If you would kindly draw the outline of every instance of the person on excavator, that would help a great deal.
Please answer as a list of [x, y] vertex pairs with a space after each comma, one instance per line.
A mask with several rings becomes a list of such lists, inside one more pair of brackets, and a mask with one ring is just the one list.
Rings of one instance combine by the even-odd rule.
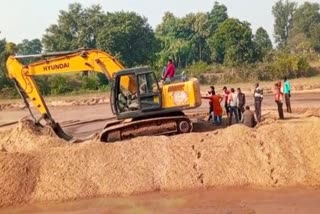
[[167, 64], [166, 70], [162, 78], [162, 80], [166, 83], [170, 83], [171, 79], [174, 77], [175, 73], [175, 67], [173, 63], [173, 60], [171, 59], [168, 60], [168, 66]]

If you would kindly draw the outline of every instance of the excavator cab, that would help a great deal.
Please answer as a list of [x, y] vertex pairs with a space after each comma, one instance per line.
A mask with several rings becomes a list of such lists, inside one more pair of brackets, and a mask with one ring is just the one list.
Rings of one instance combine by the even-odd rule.
[[[117, 116], [118, 119], [137, 118], [145, 115], [146, 112], [161, 110], [161, 94], [160, 90], [155, 74], [148, 68], [144, 67], [142, 68], [138, 68], [128, 69], [115, 73], [113, 78], [111, 96], [111, 105], [113, 113]], [[126, 83], [127, 80], [134, 81], [133, 84], [131, 81], [130, 85], [135, 87], [128, 90], [123, 87]]]

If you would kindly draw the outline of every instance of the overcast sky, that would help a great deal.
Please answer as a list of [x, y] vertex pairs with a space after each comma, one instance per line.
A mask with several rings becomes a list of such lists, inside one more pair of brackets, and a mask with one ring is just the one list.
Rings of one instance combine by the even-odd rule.
[[[0, 10], [0, 39], [5, 38], [9, 41], [18, 43], [25, 39], [41, 38], [44, 33], [46, 28], [51, 24], [56, 23], [58, 18], [59, 10], [67, 10], [70, 3], [76, 2], [72, 0], [0, 0], [1, 5]], [[163, 14], [167, 11], [171, 11], [177, 16], [181, 17], [190, 12], [205, 12], [210, 10], [213, 6], [215, 0], [126, 0], [77, 0], [84, 6], [89, 6], [93, 4], [99, 4], [103, 7], [104, 11], [110, 11], [110, 12], [123, 10], [126, 11], [134, 11], [148, 18], [149, 22], [154, 29], [161, 21]], [[220, 0], [219, 2], [227, 6], [229, 16], [251, 23], [254, 31], [261, 26], [266, 29], [271, 37], [273, 37], [273, 24], [274, 20], [272, 14], [272, 7], [276, 0]], [[304, 0], [295, 0], [301, 4]], [[320, 0], [310, 0], [314, 2], [320, 2]]]

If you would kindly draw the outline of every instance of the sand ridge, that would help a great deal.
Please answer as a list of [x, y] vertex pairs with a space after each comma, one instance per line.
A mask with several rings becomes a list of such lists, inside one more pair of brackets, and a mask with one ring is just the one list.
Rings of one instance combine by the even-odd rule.
[[173, 136], [141, 137], [119, 143], [107, 144], [91, 141], [79, 144], [67, 144], [49, 132], [34, 128], [29, 122], [20, 122], [19, 126], [8, 131], [0, 132], [0, 193], [0, 206], [4, 206], [41, 201], [61, 201], [112, 195], [123, 195], [154, 191], [169, 191], [204, 188], [231, 187], [275, 188], [293, 186], [320, 186], [320, 119], [317, 111], [311, 110], [302, 112], [289, 120], [281, 121], [275, 120], [275, 113], [271, 112], [265, 122], [253, 129], [240, 125], [236, 125], [223, 129], [201, 133], [194, 133]]

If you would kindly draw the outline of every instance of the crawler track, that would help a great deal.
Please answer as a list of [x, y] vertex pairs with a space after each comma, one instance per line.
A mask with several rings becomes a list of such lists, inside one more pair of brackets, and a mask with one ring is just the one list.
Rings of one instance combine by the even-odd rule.
[[108, 123], [105, 127], [100, 136], [100, 141], [105, 142], [112, 142], [129, 139], [140, 136], [147, 136], [166, 135], [180, 133], [188, 133], [192, 131], [192, 123], [189, 118], [183, 115], [184, 116], [170, 116], [153, 118], [145, 119], [141, 119], [133, 121], [113, 121]]

